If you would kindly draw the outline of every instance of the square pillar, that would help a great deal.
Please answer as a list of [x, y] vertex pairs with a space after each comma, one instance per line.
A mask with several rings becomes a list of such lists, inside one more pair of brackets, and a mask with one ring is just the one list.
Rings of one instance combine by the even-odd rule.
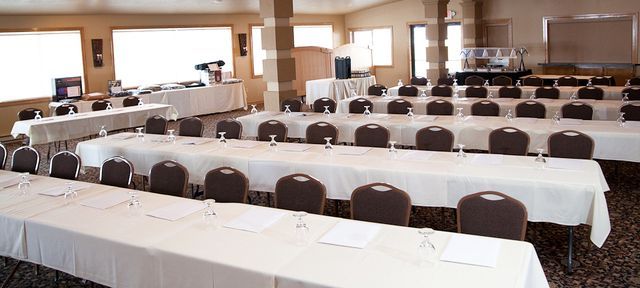
[[425, 7], [425, 14], [427, 22], [426, 31], [428, 40], [426, 49], [427, 59], [427, 78], [436, 80], [447, 76], [447, 70], [445, 64], [448, 59], [448, 51], [445, 42], [447, 35], [447, 25], [445, 21], [447, 14], [447, 5], [450, 0], [422, 0]]

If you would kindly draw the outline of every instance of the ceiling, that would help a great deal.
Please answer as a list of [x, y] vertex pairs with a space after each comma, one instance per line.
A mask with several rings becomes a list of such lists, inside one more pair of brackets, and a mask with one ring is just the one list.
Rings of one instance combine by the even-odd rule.
[[[166, 14], [172, 13], [191, 14], [220, 14], [259, 13], [259, 0], [0, 0], [0, 14], [26, 14], [30, 15], [57, 14]], [[371, 7], [398, 1], [399, 0], [294, 0], [294, 14], [345, 14]]]

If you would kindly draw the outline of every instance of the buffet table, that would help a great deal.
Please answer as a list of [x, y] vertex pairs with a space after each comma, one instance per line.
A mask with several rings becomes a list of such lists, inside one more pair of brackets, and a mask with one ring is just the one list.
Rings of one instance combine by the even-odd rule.
[[373, 76], [360, 78], [342, 79], [329, 78], [325, 79], [311, 80], [306, 82], [306, 104], [311, 105], [316, 100], [323, 97], [328, 97], [337, 101], [347, 98], [351, 95], [351, 89], [356, 89], [356, 93], [359, 95], [367, 95], [368, 88], [376, 83], [375, 75]]

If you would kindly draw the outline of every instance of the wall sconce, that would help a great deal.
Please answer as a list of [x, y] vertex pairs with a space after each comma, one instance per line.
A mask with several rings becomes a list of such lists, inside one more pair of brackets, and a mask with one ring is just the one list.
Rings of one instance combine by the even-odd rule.
[[91, 40], [92, 48], [92, 53], [93, 63], [94, 67], [102, 67], [103, 65], [103, 40], [101, 39], [93, 39]]

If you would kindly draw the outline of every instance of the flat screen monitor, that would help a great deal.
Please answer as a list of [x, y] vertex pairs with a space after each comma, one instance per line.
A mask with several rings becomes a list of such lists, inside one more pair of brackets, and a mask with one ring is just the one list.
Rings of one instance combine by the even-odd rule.
[[70, 77], [56, 78], [52, 81], [53, 87], [54, 101], [57, 101], [65, 99], [80, 99], [83, 93], [82, 88], [82, 76], [76, 76], [74, 77]]

